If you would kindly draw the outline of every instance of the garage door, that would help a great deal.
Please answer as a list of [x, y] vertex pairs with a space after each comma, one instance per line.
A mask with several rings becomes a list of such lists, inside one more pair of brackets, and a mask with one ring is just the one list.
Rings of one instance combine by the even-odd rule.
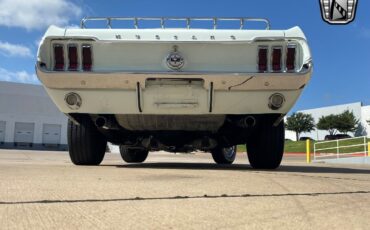
[[0, 144], [5, 142], [5, 132], [6, 122], [4, 121], [0, 121]]
[[33, 143], [34, 130], [35, 124], [33, 123], [20, 122], [16, 122], [15, 125], [15, 131], [14, 142], [17, 143]]
[[43, 124], [43, 144], [60, 144], [61, 132], [61, 125], [53, 124]]

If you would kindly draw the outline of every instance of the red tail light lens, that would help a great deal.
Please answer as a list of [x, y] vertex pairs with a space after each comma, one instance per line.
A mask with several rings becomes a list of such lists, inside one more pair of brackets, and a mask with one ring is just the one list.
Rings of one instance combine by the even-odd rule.
[[258, 52], [258, 68], [259, 72], [265, 72], [267, 71], [268, 63], [268, 47], [262, 46], [260, 46]]
[[92, 67], [92, 55], [91, 46], [89, 45], [83, 45], [82, 48], [82, 67], [84, 71], [91, 71]]
[[63, 45], [57, 44], [55, 45], [54, 46], [54, 70], [56, 71], [60, 71], [64, 70], [64, 50]]
[[281, 71], [282, 67], [281, 64], [282, 48], [280, 47], [273, 47], [272, 60], [272, 69], [274, 72]]
[[295, 66], [296, 52], [296, 46], [292, 45], [288, 45], [287, 50], [286, 65], [287, 71], [289, 71], [290, 72], [295, 70]]
[[68, 47], [68, 51], [69, 65], [68, 70], [72, 71], [76, 71], [78, 68], [78, 59], [77, 46], [75, 45], [69, 45]]

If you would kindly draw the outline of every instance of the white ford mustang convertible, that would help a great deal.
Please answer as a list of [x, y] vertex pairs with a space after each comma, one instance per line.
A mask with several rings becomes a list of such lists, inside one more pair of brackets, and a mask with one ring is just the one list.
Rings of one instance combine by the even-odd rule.
[[[69, 117], [68, 134], [69, 153], [73, 163], [77, 165], [100, 165], [105, 153], [107, 141], [119, 145], [123, 160], [130, 163], [139, 163], [145, 161], [150, 151], [163, 150], [173, 152], [188, 152], [199, 150], [211, 153], [215, 162], [219, 164], [231, 164], [235, 158], [237, 145], [246, 145], [249, 162], [253, 168], [264, 169], [273, 169], [280, 165], [284, 150], [284, 125], [283, 118], [293, 106], [310, 79], [312, 70], [312, 59], [306, 39], [300, 28], [296, 27], [286, 30], [271, 30], [269, 20], [250, 18], [86, 18], [81, 21], [81, 28], [60, 28], [52, 26], [47, 30], [39, 47], [36, 69], [38, 77], [59, 109]], [[245, 29], [251, 23], [263, 23], [263, 29]], [[238, 25], [233, 29], [221, 28], [221, 24], [226, 22]], [[210, 27], [196, 28], [196, 23], [203, 25], [209, 23]], [[170, 24], [175, 22], [182, 26], [168, 28]], [[96, 23], [103, 23], [107, 28], [98, 27]], [[130, 23], [132, 27], [122, 26]]]

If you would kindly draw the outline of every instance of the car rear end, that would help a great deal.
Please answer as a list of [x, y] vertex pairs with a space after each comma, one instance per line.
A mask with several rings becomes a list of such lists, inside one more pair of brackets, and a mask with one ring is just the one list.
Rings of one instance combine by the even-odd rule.
[[[87, 18], [81, 21], [81, 28], [64, 29], [52, 26], [47, 31], [39, 47], [37, 66], [37, 74], [52, 99], [61, 111], [69, 116], [73, 122], [70, 125], [70, 145], [81, 146], [69, 152], [74, 163], [99, 162], [100, 158], [87, 161], [77, 157], [79, 153], [76, 149], [85, 150], [81, 144], [88, 138], [95, 140], [96, 136], [123, 146], [121, 153], [126, 162], [132, 162], [132, 156], [139, 153], [144, 155], [140, 158], [145, 160], [148, 150], [188, 151], [197, 150], [211, 151], [216, 163], [231, 163], [235, 158], [235, 145], [249, 142], [248, 155], [254, 168], [276, 168], [280, 163], [284, 145], [283, 125], [282, 118], [293, 106], [310, 79], [312, 71], [311, 54], [305, 37], [299, 26], [286, 30], [271, 30], [268, 20], [247, 18]], [[224, 21], [238, 23], [238, 29], [219, 29], [218, 24]], [[133, 22], [134, 28], [121, 29], [113, 26], [116, 21]], [[245, 25], [254, 22], [264, 23], [265, 28], [256, 30], [245, 29]], [[183, 28], [168, 28], [165, 24], [173, 21], [183, 21], [187, 25]], [[86, 28], [88, 22], [106, 22], [108, 28]], [[98, 130], [95, 136], [83, 137], [76, 135], [86, 129]], [[212, 28], [192, 28], [193, 23], [200, 22], [211, 22]], [[142, 28], [140, 23], [145, 21], [158, 22], [158, 28]], [[100, 142], [96, 149], [103, 149], [104, 142]], [[268, 141], [263, 143], [258, 140], [266, 137]], [[266, 160], [267, 164], [260, 163]]]
[[[286, 113], [292, 107], [310, 78], [311, 70], [311, 55], [302, 31], [297, 27], [287, 30], [249, 30], [237, 29], [231, 30], [201, 29], [66, 29], [50, 27], [41, 44], [38, 57], [37, 74], [58, 107], [64, 113], [142, 114], [235, 114]], [[168, 66], [168, 56], [175, 53], [182, 58], [183, 65], [179, 68]], [[76, 93], [80, 98], [80, 106], [70, 105], [67, 99], [69, 93]], [[274, 105], [274, 94], [278, 103]]]

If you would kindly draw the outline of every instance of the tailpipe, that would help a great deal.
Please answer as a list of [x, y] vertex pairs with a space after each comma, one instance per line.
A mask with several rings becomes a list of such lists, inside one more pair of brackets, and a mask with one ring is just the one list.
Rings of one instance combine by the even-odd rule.
[[101, 128], [105, 126], [106, 126], [107, 123], [107, 119], [105, 117], [101, 116], [97, 117], [95, 121], [95, 125], [99, 128]]
[[253, 128], [256, 124], [256, 119], [252, 116], [249, 116], [245, 117], [239, 120], [238, 125], [239, 126], [243, 128]]

